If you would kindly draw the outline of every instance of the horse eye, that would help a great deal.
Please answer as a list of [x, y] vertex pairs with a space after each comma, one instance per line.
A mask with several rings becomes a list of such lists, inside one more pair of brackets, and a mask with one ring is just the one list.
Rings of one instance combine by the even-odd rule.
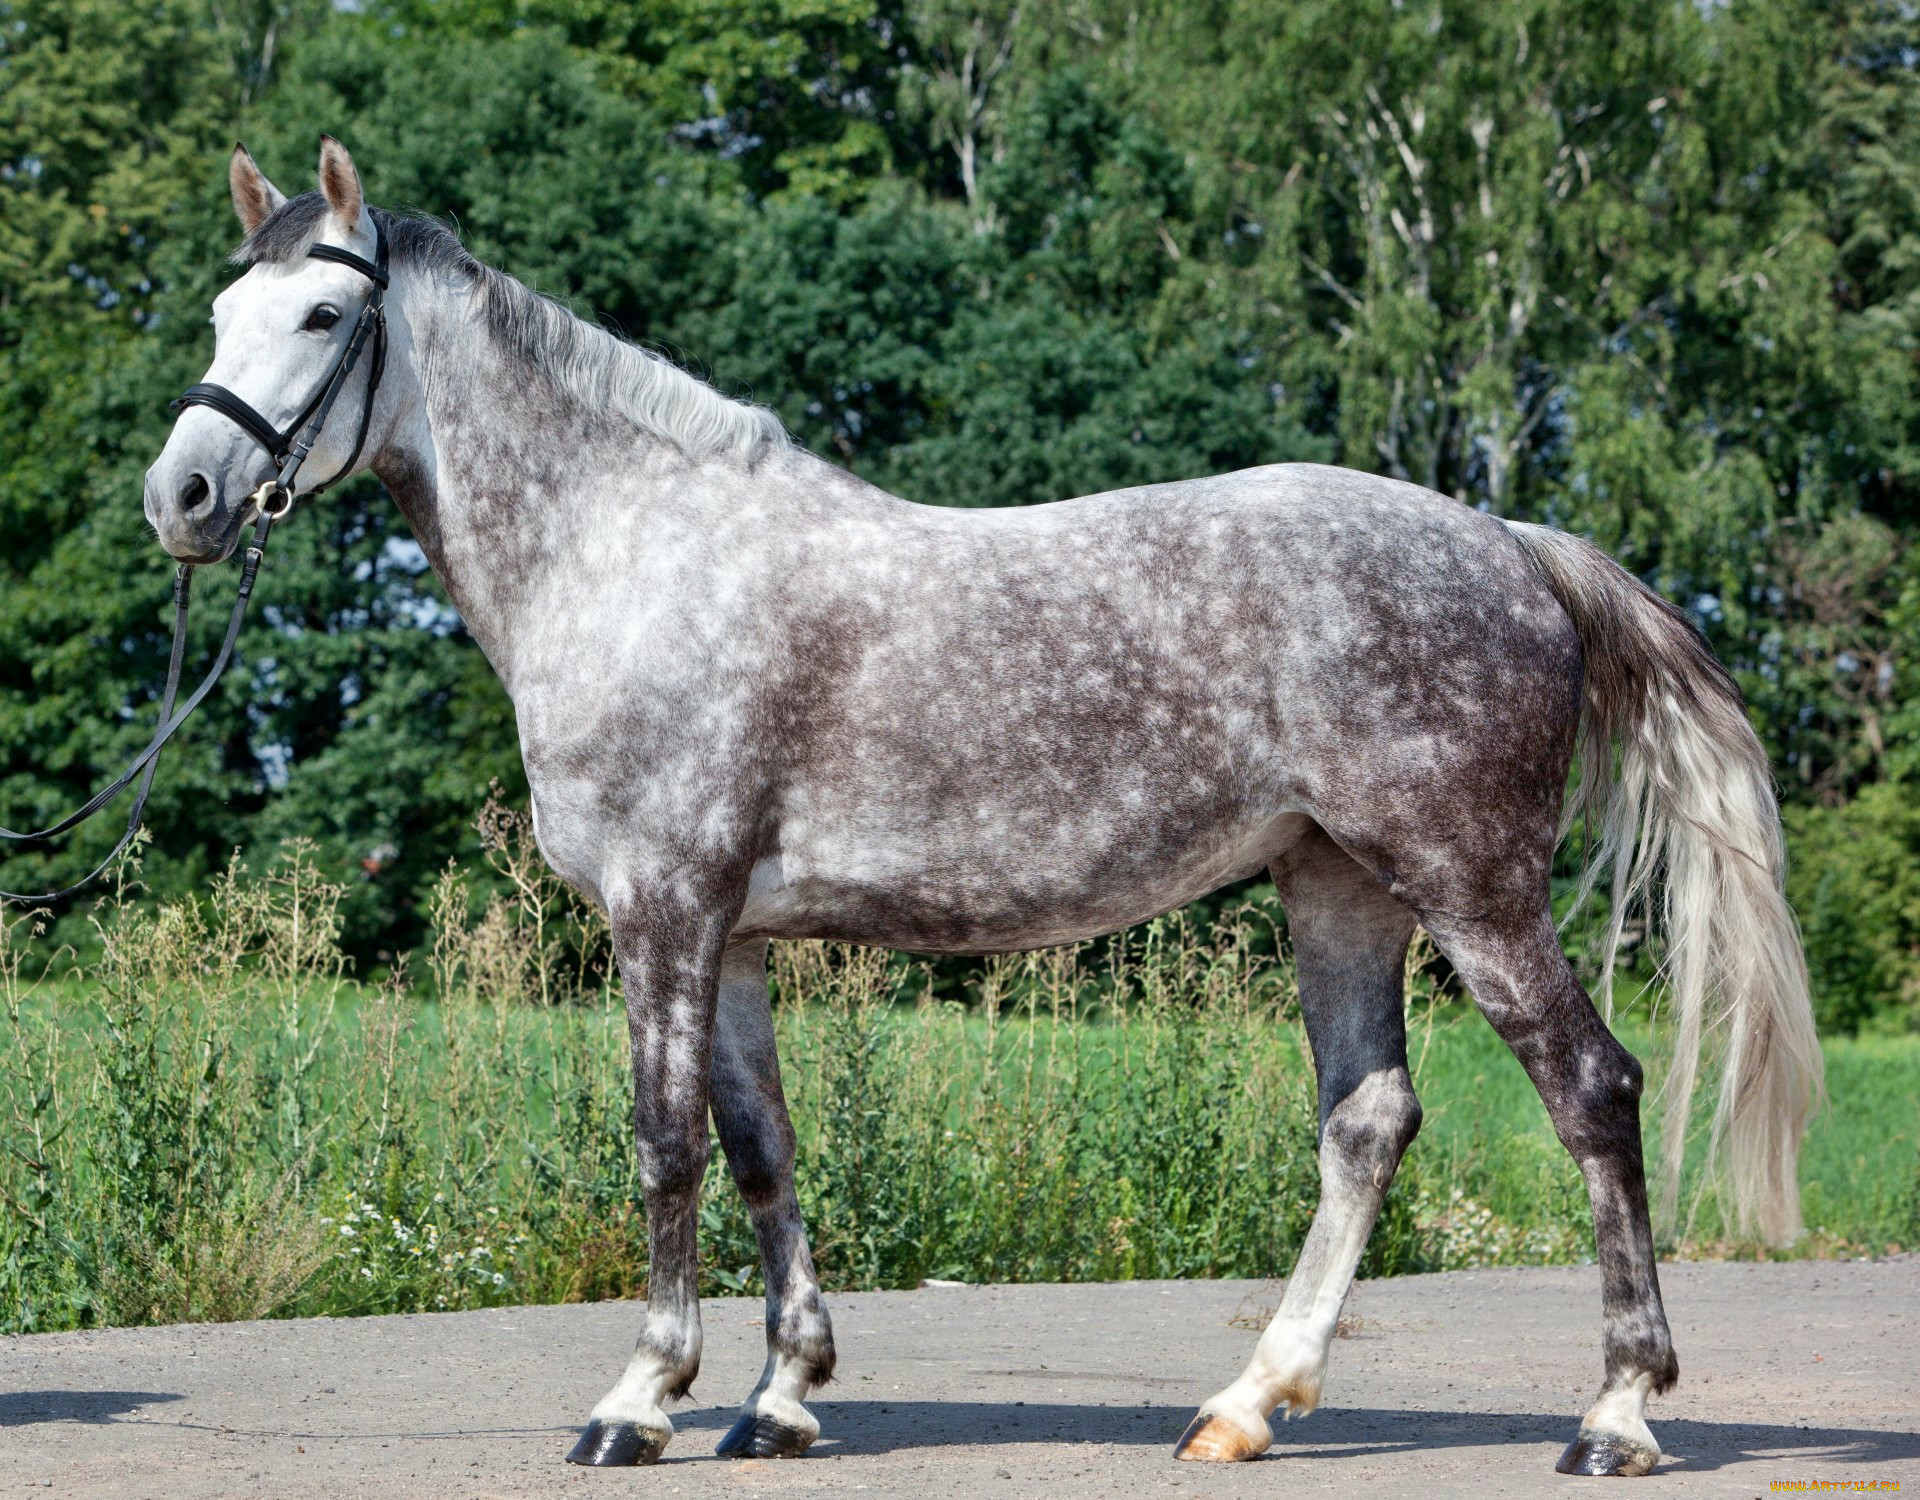
[[323, 331], [331, 328], [339, 321], [340, 315], [338, 309], [326, 304], [321, 304], [312, 310], [302, 327], [303, 331]]

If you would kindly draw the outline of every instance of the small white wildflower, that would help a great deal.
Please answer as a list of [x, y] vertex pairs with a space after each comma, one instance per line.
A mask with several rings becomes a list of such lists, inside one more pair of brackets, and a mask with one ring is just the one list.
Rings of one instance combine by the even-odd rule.
[[354, 1237], [357, 1231], [349, 1224], [342, 1223], [339, 1227], [338, 1231], [341, 1236], [346, 1237]]

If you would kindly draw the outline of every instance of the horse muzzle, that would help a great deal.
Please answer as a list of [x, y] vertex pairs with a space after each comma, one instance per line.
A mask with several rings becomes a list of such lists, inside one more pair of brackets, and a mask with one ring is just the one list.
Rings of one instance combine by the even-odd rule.
[[198, 564], [218, 563], [230, 555], [237, 544], [251, 503], [250, 492], [242, 489], [234, 477], [224, 472], [209, 473], [203, 468], [184, 469], [164, 462], [155, 464], [146, 475], [143, 508], [165, 551], [177, 561]]

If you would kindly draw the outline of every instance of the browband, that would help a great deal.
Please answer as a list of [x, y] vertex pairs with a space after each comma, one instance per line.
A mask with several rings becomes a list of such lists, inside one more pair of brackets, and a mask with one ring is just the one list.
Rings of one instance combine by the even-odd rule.
[[360, 272], [384, 290], [389, 284], [389, 276], [386, 266], [385, 234], [376, 223], [379, 264], [371, 262], [344, 248], [322, 243], [312, 246], [307, 252], [308, 257], [340, 263]]

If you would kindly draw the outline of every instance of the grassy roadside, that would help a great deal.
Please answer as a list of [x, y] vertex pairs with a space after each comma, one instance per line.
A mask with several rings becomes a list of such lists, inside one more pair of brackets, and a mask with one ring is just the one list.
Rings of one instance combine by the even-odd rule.
[[[646, 1283], [644, 1224], [633, 1169], [623, 1010], [534, 883], [477, 909], [448, 895], [426, 985], [352, 981], [335, 946], [337, 897], [293, 848], [256, 875], [237, 868], [196, 907], [153, 910], [126, 899], [98, 914], [102, 957], [83, 974], [34, 986], [20, 961], [0, 968], [0, 1321], [11, 1330], [303, 1313], [347, 1314], [635, 1295]], [[989, 962], [969, 975], [965, 1004], [931, 1001], [913, 968], [879, 954], [806, 943], [776, 949], [777, 1026], [801, 1155], [800, 1188], [824, 1280], [833, 1288], [911, 1285], [928, 1276], [974, 1281], [1283, 1275], [1310, 1220], [1317, 1192], [1313, 1092], [1288, 969], [1256, 912], [1206, 931], [1167, 918], [1093, 954], [1052, 952]], [[1592, 1254], [1585, 1194], [1523, 1072], [1469, 1006], [1437, 999], [1416, 969], [1409, 1014], [1414, 1068], [1427, 1113], [1367, 1254], [1366, 1273], [1578, 1261]], [[1831, 1109], [1813, 1125], [1801, 1170], [1811, 1236], [1790, 1254], [1871, 1255], [1920, 1239], [1920, 1037], [1829, 1040]], [[757, 1288], [753, 1237], [716, 1157], [702, 1211], [703, 1281], [713, 1291]], [[1669, 1248], [1695, 1256], [1763, 1253], [1724, 1236], [1710, 1194]], [[1644, 1057], [1654, 1052], [1646, 1025], [1627, 1019], [1621, 1033]], [[4, 951], [19, 959], [31, 934], [16, 925]]]

